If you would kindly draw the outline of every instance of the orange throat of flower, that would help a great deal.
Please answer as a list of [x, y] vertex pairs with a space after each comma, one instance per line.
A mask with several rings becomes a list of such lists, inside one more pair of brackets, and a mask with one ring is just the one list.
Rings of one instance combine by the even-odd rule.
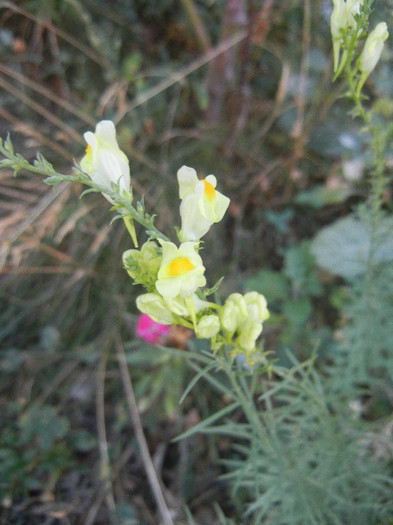
[[168, 268], [168, 276], [171, 277], [180, 276], [185, 274], [194, 269], [195, 267], [187, 257], [178, 257], [169, 263]]
[[92, 155], [92, 149], [90, 145], [88, 144], [86, 148], [86, 154], [89, 159], [91, 159]]
[[209, 202], [213, 201], [215, 198], [215, 193], [216, 191], [212, 184], [207, 181], [204, 178], [202, 181], [204, 184], [204, 192], [206, 197]]

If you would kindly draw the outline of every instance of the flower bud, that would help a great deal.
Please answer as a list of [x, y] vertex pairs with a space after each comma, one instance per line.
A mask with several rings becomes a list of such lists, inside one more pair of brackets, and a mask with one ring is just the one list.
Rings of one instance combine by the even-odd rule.
[[152, 241], [148, 241], [142, 246], [141, 250], [132, 249], [128, 250], [123, 253], [123, 264], [130, 276], [134, 279], [135, 283], [144, 285], [149, 291], [155, 291], [155, 284], [158, 272], [162, 259], [160, 250], [156, 243]]
[[226, 300], [223, 306], [221, 307], [219, 315], [220, 317], [221, 325], [226, 331], [231, 332], [235, 332], [238, 327], [247, 319], [248, 315], [247, 305], [245, 301], [243, 296], [239, 293], [231, 293]]
[[255, 347], [257, 338], [258, 338], [262, 331], [262, 323], [251, 319], [245, 322], [241, 327], [239, 335], [236, 342], [239, 346], [247, 352], [253, 351]]
[[220, 321], [217, 315], [212, 314], [208, 315], [202, 316], [197, 325], [196, 334], [198, 338], [204, 338], [209, 339], [217, 335], [220, 329]]
[[270, 314], [267, 308], [267, 302], [264, 296], [254, 291], [253, 292], [249, 292], [244, 295], [244, 299], [246, 303], [248, 312], [248, 319], [257, 321], [262, 322], [269, 318]]
[[359, 58], [359, 68], [365, 77], [366, 77], [372, 72], [379, 60], [382, 52], [385, 40], [387, 39], [389, 35], [386, 23], [381, 21], [367, 37], [363, 50]]

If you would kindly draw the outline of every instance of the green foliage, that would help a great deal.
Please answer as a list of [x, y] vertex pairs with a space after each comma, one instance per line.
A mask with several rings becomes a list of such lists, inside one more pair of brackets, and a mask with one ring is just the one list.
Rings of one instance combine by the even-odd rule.
[[[354, 281], [348, 291], [349, 297], [343, 308], [343, 314], [347, 321], [343, 331], [332, 375], [338, 387], [344, 391], [364, 392], [369, 396], [370, 389], [379, 388], [386, 389], [392, 379], [393, 361], [393, 345], [391, 336], [390, 321], [393, 310], [393, 301], [392, 268], [389, 264], [376, 267], [364, 276]], [[336, 377], [339, 372], [340, 378]]]
[[28, 411], [23, 411], [21, 405], [14, 403], [9, 405], [3, 414], [4, 428], [0, 438], [0, 455], [2, 467], [0, 477], [0, 499], [18, 500], [26, 496], [30, 490], [39, 489], [45, 484], [49, 486], [55, 483], [62, 473], [74, 466], [71, 451], [68, 443], [70, 430], [68, 421], [64, 416], [59, 416], [55, 408], [51, 406], [30, 407]]
[[[219, 469], [225, 474], [219, 495], [189, 498], [188, 523], [256, 524], [385, 525], [393, 522], [391, 461], [393, 270], [391, 182], [388, 172], [393, 131], [392, 112], [391, 54], [388, 48], [365, 85], [357, 62], [373, 19], [388, 19], [390, 2], [365, 0], [355, 28], [342, 35], [338, 80], [333, 86], [329, 79], [332, 65], [326, 2], [255, 2], [250, 37], [213, 61], [214, 45], [245, 26], [227, 15], [224, 2], [166, 2], [142, 1], [88, 2], [26, 1], [27, 16], [14, 11], [3, 19], [16, 25], [0, 30], [0, 52], [23, 75], [1, 97], [2, 107], [21, 117], [18, 130], [33, 129], [54, 142], [32, 162], [39, 136], [28, 130], [34, 152], [17, 155], [9, 139], [0, 145], [2, 167], [19, 175], [19, 188], [3, 186], [6, 212], [22, 202], [22, 235], [4, 243], [1, 330], [2, 399], [7, 399], [0, 429], [0, 502], [32, 502], [35, 494], [46, 489], [60, 500], [59, 482], [70, 469], [81, 469], [80, 456], [98, 449], [91, 414], [98, 410], [98, 396], [75, 423], [65, 390], [56, 391], [53, 402], [34, 403], [40, 378], [52, 380], [51, 371], [39, 372], [32, 366], [52, 357], [77, 356], [95, 378], [102, 348], [113, 346], [113, 332], [126, 339], [127, 363], [132, 371], [139, 410], [167, 488], [180, 507], [193, 488], [207, 485], [199, 470], [215, 480]], [[21, 192], [25, 171], [43, 175], [51, 185], [74, 181], [117, 200], [116, 216], [140, 223], [149, 237], [162, 239], [175, 222], [175, 173], [182, 164], [197, 165], [200, 172], [220, 174], [233, 206], [223, 228], [209, 238], [215, 248], [206, 265], [214, 280], [226, 274], [220, 290], [241, 284], [266, 296], [271, 316], [264, 329], [267, 365], [250, 369], [239, 356], [233, 363], [210, 354], [203, 341], [189, 342], [186, 336], [175, 351], [135, 341], [135, 294], [118, 257], [125, 250], [127, 270], [144, 274], [140, 282], [154, 290], [156, 268], [142, 267], [116, 221], [109, 231], [99, 196], [89, 195], [76, 205], [73, 189], [43, 224], [28, 218], [44, 208], [27, 208], [35, 188]], [[151, 520], [151, 508], [143, 520], [145, 494], [149, 492], [138, 469], [138, 452], [125, 467], [121, 458], [134, 446], [126, 420], [115, 360], [111, 354], [105, 380], [106, 423], [115, 506], [101, 480], [89, 478], [97, 507], [97, 523], [128, 525]], [[78, 160], [82, 149], [81, 133], [103, 117], [117, 120], [118, 138], [130, 158], [135, 192], [146, 194], [133, 209], [130, 197], [94, 185], [76, 166], [72, 175], [56, 171], [63, 157], [69, 170], [71, 152]], [[342, 173], [343, 159], [364, 159], [364, 178], [349, 180]], [[25, 355], [43, 326], [53, 326], [39, 341], [45, 353]], [[61, 101], [43, 97], [37, 86], [48, 86], [52, 80]], [[29, 53], [14, 57], [14, 37], [25, 37]], [[36, 117], [26, 94], [52, 112]], [[170, 439], [184, 428], [183, 440], [172, 456]], [[16, 401], [20, 388], [30, 397], [28, 405]], [[197, 20], [186, 15], [185, 5], [196, 7]], [[29, 147], [16, 133], [15, 150]], [[89, 430], [70, 431], [88, 420]], [[68, 492], [75, 498], [85, 480]], [[30, 68], [35, 84], [24, 83]], [[31, 524], [33, 513], [19, 521]], [[206, 518], [202, 514], [210, 505], [214, 509]], [[206, 293], [216, 293], [221, 280]], [[348, 110], [356, 118], [348, 124]], [[77, 375], [71, 372], [70, 390]], [[244, 22], [248, 14], [236, 12]]]
[[[368, 423], [362, 423], [340, 397], [334, 394], [329, 381], [316, 370], [314, 358], [299, 364], [293, 356], [288, 355], [291, 365], [289, 369], [273, 367], [270, 379], [257, 380], [254, 374], [229, 367], [227, 363], [220, 361], [215, 365], [225, 373], [221, 378], [211, 371], [209, 365], [200, 371], [204, 378], [215, 383], [216, 389], [226, 392], [233, 402], [189, 431], [186, 436], [199, 432], [233, 437], [233, 452], [224, 462], [227, 472], [223, 478], [231, 482], [233, 494], [239, 516], [246, 517], [249, 524], [271, 523], [306, 524], [358, 524], [384, 523], [392, 516], [393, 506], [389, 495], [393, 485], [389, 472], [390, 453], [381, 428], [375, 430], [371, 436]], [[235, 422], [227, 416], [240, 409], [246, 420]], [[376, 455], [378, 441], [384, 453]]]
[[298, 245], [291, 246], [285, 250], [283, 271], [279, 272], [268, 270], [261, 270], [257, 275], [246, 280], [245, 285], [247, 289], [255, 289], [266, 296], [272, 316], [267, 322], [268, 326], [280, 329], [280, 343], [285, 347], [290, 344], [292, 347], [308, 345], [314, 337], [308, 325], [313, 316], [313, 302], [324, 293], [315, 266], [315, 261], [310, 249], [310, 241], [304, 241]]
[[386, 217], [379, 223], [377, 231], [373, 232], [370, 223], [366, 224], [353, 216], [347, 216], [320, 230], [313, 241], [312, 246], [312, 251], [319, 266], [332, 274], [350, 279], [367, 272], [371, 260], [375, 265], [393, 261], [393, 217]]

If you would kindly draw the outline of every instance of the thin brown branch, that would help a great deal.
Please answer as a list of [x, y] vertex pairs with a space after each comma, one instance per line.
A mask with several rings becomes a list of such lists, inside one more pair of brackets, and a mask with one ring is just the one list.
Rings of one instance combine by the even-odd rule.
[[147, 90], [136, 98], [120, 112], [119, 112], [114, 120], [118, 123], [127, 113], [144, 104], [173, 85], [184, 80], [189, 75], [210, 62], [220, 55], [238, 44], [246, 37], [248, 31], [244, 30], [237, 33], [232, 37], [227, 39], [207, 53], [193, 61], [193, 62], [177, 72], [172, 73], [169, 77], [150, 89]]
[[28, 137], [33, 137], [43, 145], [47, 146], [54, 151], [59, 154], [65, 159], [72, 162], [73, 158], [71, 154], [66, 149], [61, 146], [56, 142], [47, 137], [43, 134], [35, 129], [31, 126], [22, 121], [10, 113], [6, 110], [0, 106], [0, 116], [9, 122], [14, 126], [14, 130]]
[[80, 134], [76, 132], [73, 128], [65, 124], [61, 119], [57, 117], [47, 110], [41, 105], [36, 102], [30, 97], [18, 89], [12, 84], [0, 77], [0, 87], [7, 91], [36, 112], [42, 116], [47, 120], [64, 131], [68, 135], [74, 140], [78, 143], [84, 144], [84, 142]]
[[208, 52], [212, 48], [211, 44], [210, 39], [206, 30], [198, 13], [198, 11], [193, 0], [182, 0], [182, 3], [185, 10], [193, 27], [198, 41], [201, 48], [204, 52]]
[[65, 110], [81, 119], [85, 123], [91, 125], [95, 125], [95, 120], [75, 106], [63, 98], [58, 96], [54, 92], [38, 83], [28, 78], [28, 77], [9, 68], [3, 64], [0, 64], [0, 71], [10, 77], [33, 90]]
[[108, 445], [105, 420], [105, 385], [106, 365], [108, 357], [109, 347], [108, 343], [101, 354], [97, 372], [96, 395], [96, 408], [97, 430], [100, 455], [100, 477], [106, 488], [105, 492], [107, 505], [112, 513], [115, 509], [115, 503], [110, 472], [110, 463], [108, 451]]
[[123, 346], [117, 336], [115, 343], [118, 362], [130, 416], [134, 429], [136, 437], [142, 458], [143, 463], [158, 510], [163, 525], [174, 525], [171, 515], [167, 505], [161, 488], [161, 484], [154, 466], [148, 447], [144, 433], [131, 380]]

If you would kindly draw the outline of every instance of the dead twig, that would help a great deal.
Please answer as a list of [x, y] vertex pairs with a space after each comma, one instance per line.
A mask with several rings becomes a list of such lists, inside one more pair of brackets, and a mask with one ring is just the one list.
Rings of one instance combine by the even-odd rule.
[[162, 524], [165, 525], [174, 525], [171, 514], [166, 503], [161, 487], [161, 484], [157, 474], [148, 448], [141, 421], [126, 360], [126, 357], [122, 343], [117, 336], [115, 340], [115, 344], [118, 362], [130, 416], [132, 422], [142, 458], [143, 463], [158, 510]]

